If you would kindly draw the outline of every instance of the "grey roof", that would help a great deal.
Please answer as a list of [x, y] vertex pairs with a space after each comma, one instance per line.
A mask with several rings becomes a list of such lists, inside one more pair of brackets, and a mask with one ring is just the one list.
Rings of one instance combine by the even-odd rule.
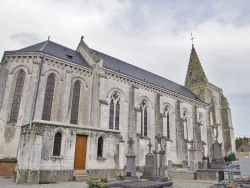
[[41, 52], [58, 58], [69, 61], [76, 64], [86, 67], [91, 68], [80, 54], [76, 51], [48, 40], [43, 42], [18, 50], [14, 51], [8, 51], [11, 52]]
[[95, 50], [93, 50], [96, 54], [104, 60], [103, 65], [105, 68], [110, 69], [116, 72], [118, 72], [137, 79], [157, 86], [171, 91], [173, 92], [187, 97], [193, 99], [203, 102], [203, 101], [199, 99], [197, 95], [196, 95], [191, 91], [187, 88], [181, 85], [162, 77], [145, 70], [130, 64], [102, 53]]
[[[97, 51], [93, 50], [96, 54], [104, 60], [103, 65], [106, 68], [111, 70], [140, 80], [157, 86], [171, 91], [173, 92], [201, 102], [204, 102], [198, 98], [194, 93], [187, 88], [183, 86], [157, 75], [135, 66]], [[42, 52], [46, 54], [54, 56], [71, 62], [85, 67], [91, 68], [80, 54], [76, 51], [63, 46], [58, 44], [51, 41], [45, 41], [19, 50], [13, 51], [8, 52]]]

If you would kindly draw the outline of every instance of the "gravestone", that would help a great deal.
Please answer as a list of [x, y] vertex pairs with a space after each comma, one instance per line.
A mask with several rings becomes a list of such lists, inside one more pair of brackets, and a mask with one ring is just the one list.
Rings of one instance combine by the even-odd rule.
[[134, 154], [133, 150], [133, 146], [134, 142], [132, 138], [130, 137], [127, 143], [128, 143], [129, 147], [128, 154], [126, 156], [126, 164], [125, 175], [125, 179], [137, 179], [136, 173], [135, 160], [136, 155]]
[[193, 138], [190, 142], [191, 146], [189, 150], [188, 149], [189, 153], [189, 162], [190, 170], [193, 171], [195, 170], [195, 153], [196, 151], [194, 147], [194, 143]]
[[183, 161], [183, 169], [187, 169], [188, 165], [188, 161], [184, 160]]
[[155, 137], [157, 140], [156, 150], [153, 151], [154, 155], [154, 175], [155, 177], [153, 179], [161, 181], [168, 181], [168, 179], [165, 175], [165, 168], [164, 163], [165, 159], [164, 156], [165, 152], [162, 147], [161, 144], [161, 140], [164, 138], [159, 134]]
[[211, 169], [225, 169], [225, 163], [224, 159], [222, 155], [222, 149], [221, 151], [222, 144], [219, 144], [217, 139], [216, 139], [214, 144], [212, 146], [212, 154], [213, 152], [212, 158]]
[[151, 178], [153, 176], [154, 172], [154, 156], [151, 151], [151, 147], [154, 146], [150, 143], [152, 142], [149, 142], [148, 147], [149, 147], [149, 151], [145, 157], [146, 161], [145, 159], [145, 164], [143, 174], [143, 176], [141, 177], [146, 178]]
[[216, 181], [218, 182], [223, 180], [224, 179], [224, 175], [225, 163], [224, 159], [222, 155], [221, 144], [218, 143], [217, 136], [215, 142], [212, 146], [212, 159], [211, 168], [209, 169], [197, 169], [197, 178], [198, 180], [207, 181]]

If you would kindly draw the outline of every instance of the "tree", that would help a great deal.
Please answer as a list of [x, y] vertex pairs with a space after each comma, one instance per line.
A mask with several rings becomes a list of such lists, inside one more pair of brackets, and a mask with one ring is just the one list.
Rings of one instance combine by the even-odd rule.
[[239, 147], [244, 141], [248, 142], [248, 138], [246, 137], [242, 137], [244, 138], [240, 137], [238, 138], [237, 136], [235, 140], [236, 149], [240, 148]]

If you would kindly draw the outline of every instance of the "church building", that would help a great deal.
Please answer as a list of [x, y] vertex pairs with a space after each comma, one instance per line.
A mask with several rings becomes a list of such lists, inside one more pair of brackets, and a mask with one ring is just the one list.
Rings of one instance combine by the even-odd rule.
[[145, 164], [145, 155], [149, 152], [148, 143], [152, 143], [154, 149], [156, 144], [155, 137], [160, 134], [162, 139], [162, 145], [165, 151], [165, 167], [170, 160], [178, 164], [188, 159], [188, 150], [193, 142], [196, 150], [196, 160], [201, 162], [203, 157], [212, 157], [211, 148], [216, 139], [222, 144], [223, 156], [235, 151], [234, 132], [229, 104], [221, 89], [209, 82], [206, 76], [194, 47], [192, 47], [184, 86], [145, 70], [90, 48], [84, 41], [82, 37], [76, 51], [49, 40], [18, 50], [4, 52], [0, 65], [0, 158], [9, 157], [17, 157], [17, 169], [16, 183], [31, 183], [65, 181], [73, 179], [77, 171], [81, 170], [92, 178], [105, 177], [116, 177], [118, 173], [124, 170], [128, 148], [127, 141], [131, 138], [135, 141], [133, 146], [136, 157], [136, 169], [141, 170]]

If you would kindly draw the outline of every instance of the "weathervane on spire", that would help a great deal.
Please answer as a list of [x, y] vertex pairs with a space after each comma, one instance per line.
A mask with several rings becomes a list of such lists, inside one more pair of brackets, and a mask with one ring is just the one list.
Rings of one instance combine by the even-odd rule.
[[191, 33], [191, 39], [189, 40], [192, 40], [192, 45], [193, 47], [193, 43], [194, 37], [192, 35], [192, 31]]

